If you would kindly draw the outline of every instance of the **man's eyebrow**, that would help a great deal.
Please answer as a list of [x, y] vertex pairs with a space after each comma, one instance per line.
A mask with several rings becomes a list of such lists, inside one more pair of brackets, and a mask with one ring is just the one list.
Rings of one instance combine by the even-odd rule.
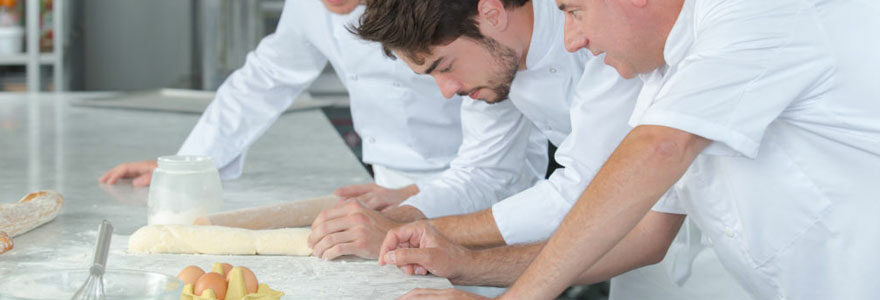
[[564, 4], [560, 4], [558, 7], [559, 10], [564, 11], [565, 11], [566, 7], [566, 4], [562, 3]]
[[432, 62], [430, 66], [425, 70], [424, 74], [430, 74], [437, 68], [439, 64], [445, 57], [441, 56]]

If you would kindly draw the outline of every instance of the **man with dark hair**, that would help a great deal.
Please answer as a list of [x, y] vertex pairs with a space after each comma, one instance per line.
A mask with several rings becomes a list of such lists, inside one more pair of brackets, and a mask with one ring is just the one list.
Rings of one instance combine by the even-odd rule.
[[[477, 248], [537, 242], [548, 237], [613, 149], [631, 128], [625, 124], [640, 86], [638, 81], [620, 79], [613, 70], [585, 51], [569, 54], [563, 49], [563, 17], [551, 1], [523, 1], [513, 2], [497, 0], [464, 1], [432, 0], [420, 1], [382, 0], [368, 2], [359, 27], [352, 29], [365, 39], [379, 41], [390, 55], [406, 62], [416, 73], [432, 75], [444, 96], [463, 95], [493, 103], [509, 100], [555, 144], [560, 146], [555, 158], [566, 168], [555, 171], [549, 179], [477, 213], [439, 218], [426, 215], [437, 230], [457, 244]], [[442, 272], [448, 264], [427, 264], [423, 261], [389, 260], [380, 256], [380, 262], [399, 264], [406, 272], [423, 274], [428, 271], [451, 279], [456, 284], [510, 285], [512, 265], [523, 267], [536, 254], [531, 247], [502, 247], [473, 252], [473, 256], [486, 258], [470, 260], [462, 251], [420, 256], [429, 262], [435, 260], [454, 264], [473, 272], [468, 274]], [[617, 299], [665, 298], [678, 299], [691, 292], [703, 298], [723, 298], [731, 285], [720, 275], [706, 275], [721, 268], [712, 255], [695, 266], [695, 284], [676, 287], [667, 276], [663, 265], [637, 271], [625, 280], [614, 280], [613, 285], [620, 291], [611, 293]], [[329, 232], [345, 231], [333, 217], [321, 218], [314, 224], [312, 237], [320, 237]], [[451, 193], [449, 198], [432, 201], [430, 206], [461, 203], [455, 206], [467, 205], [468, 198]], [[492, 253], [516, 253], [522, 250], [522, 255], [514, 255], [513, 261], [493, 260]], [[402, 203], [401, 207], [422, 208], [421, 194]], [[451, 182], [441, 186], [447, 189], [466, 189], [469, 182]], [[721, 289], [695, 289], [705, 282], [711, 282]], [[646, 257], [640, 265], [657, 263], [660, 257]], [[667, 210], [662, 203], [654, 207], [661, 215]], [[676, 232], [653, 232], [671, 238]], [[619, 273], [610, 272], [603, 278], [608, 278]], [[734, 289], [732, 297], [743, 292]]]
[[[424, 74], [431, 74], [437, 68], [438, 60], [429, 63], [424, 60], [430, 55], [433, 47], [450, 43], [460, 38], [465, 38], [477, 43], [488, 51], [491, 60], [496, 60], [498, 69], [491, 73], [496, 77], [488, 79], [486, 85], [479, 87], [491, 90], [492, 94], [470, 98], [483, 100], [489, 103], [495, 103], [507, 99], [512, 81], [521, 64], [521, 54], [491, 37], [482, 34], [475, 19], [478, 9], [478, 1], [368, 1], [369, 13], [362, 16], [360, 26], [353, 28], [354, 32], [365, 40], [380, 41], [387, 56], [397, 58], [392, 51], [401, 52], [407, 62], [426, 66]], [[511, 11], [520, 10], [525, 6], [531, 7], [531, 2], [522, 0], [499, 0], [503, 8]], [[461, 96], [472, 95], [469, 91], [457, 91]], [[400, 30], [405, 27], [414, 30]], [[406, 15], [399, 14], [405, 11]]]
[[[371, 9], [370, 15], [363, 17], [367, 20], [352, 30], [366, 40], [381, 41], [385, 54], [394, 59], [393, 49], [413, 59], [420, 64], [424, 62], [418, 57], [431, 53], [431, 47], [448, 43], [460, 37], [464, 37], [476, 40], [482, 40], [486, 37], [481, 33], [475, 18], [478, 11], [478, 1], [451, 1], [446, 3], [435, 1], [413, 1], [409, 2], [393, 1], [368, 1], [368, 5]], [[500, 0], [504, 8], [512, 10], [523, 6], [530, 2], [529, 0]], [[406, 28], [424, 30], [400, 30]], [[399, 12], [406, 12], [405, 16]]]

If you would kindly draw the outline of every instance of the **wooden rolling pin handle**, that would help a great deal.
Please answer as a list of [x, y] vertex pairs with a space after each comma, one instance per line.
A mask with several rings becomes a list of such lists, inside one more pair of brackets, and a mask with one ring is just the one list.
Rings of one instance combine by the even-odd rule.
[[208, 216], [201, 216], [197, 218], [193, 221], [194, 226], [195, 225], [212, 225]]
[[339, 200], [336, 196], [329, 195], [321, 197], [287, 202], [267, 206], [255, 207], [212, 214], [211, 215], [201, 216], [194, 220], [193, 225], [208, 225], [232, 227], [251, 229], [271, 229], [310, 226], [311, 224], [321, 211], [334, 207]]

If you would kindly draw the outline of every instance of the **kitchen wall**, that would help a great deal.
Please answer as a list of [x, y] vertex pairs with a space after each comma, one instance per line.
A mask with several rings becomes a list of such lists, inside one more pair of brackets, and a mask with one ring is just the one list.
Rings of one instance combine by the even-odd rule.
[[71, 33], [71, 90], [141, 90], [165, 87], [176, 87], [187, 88], [193, 86], [193, 0], [80, 0], [71, 2], [69, 7], [74, 10], [74, 27]]

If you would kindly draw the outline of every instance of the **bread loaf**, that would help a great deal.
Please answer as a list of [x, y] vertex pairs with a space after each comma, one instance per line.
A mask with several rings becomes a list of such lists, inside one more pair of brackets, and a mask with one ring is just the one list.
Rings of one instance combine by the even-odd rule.
[[54, 219], [60, 211], [64, 201], [62, 195], [55, 191], [47, 190], [28, 194], [16, 203], [8, 204], [0, 204], [0, 231], [4, 232], [10, 237], [14, 237], [29, 231]]

